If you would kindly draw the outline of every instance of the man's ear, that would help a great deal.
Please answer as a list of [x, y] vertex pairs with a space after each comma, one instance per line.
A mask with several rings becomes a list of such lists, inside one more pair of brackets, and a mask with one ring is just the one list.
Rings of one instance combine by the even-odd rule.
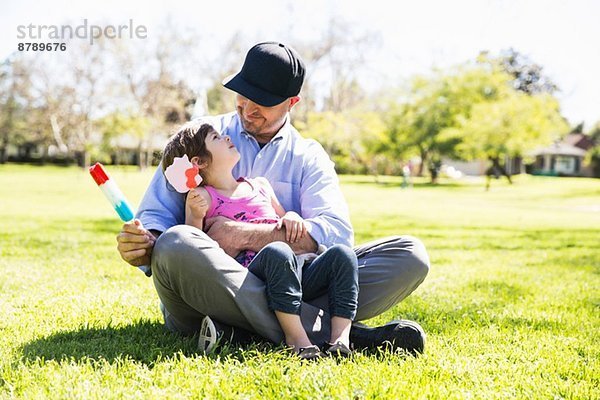
[[299, 101], [300, 103], [301, 98], [299, 95], [298, 96], [294, 96], [289, 98], [290, 101], [288, 111], [292, 109]]

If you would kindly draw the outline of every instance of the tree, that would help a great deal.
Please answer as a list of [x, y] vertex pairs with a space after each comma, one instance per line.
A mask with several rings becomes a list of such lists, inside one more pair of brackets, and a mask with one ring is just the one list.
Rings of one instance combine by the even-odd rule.
[[[294, 44], [294, 48], [301, 54], [306, 66], [306, 75], [302, 91], [303, 101], [299, 103], [292, 115], [294, 124], [300, 121], [307, 121], [310, 112], [323, 110], [332, 111], [336, 113], [367, 105], [363, 89], [359, 83], [359, 73], [365, 66], [370, 53], [379, 45], [379, 37], [374, 31], [359, 29], [353, 24], [339, 16], [332, 16], [325, 29], [314, 39], [308, 40], [304, 37], [290, 38], [290, 42]], [[286, 26], [286, 30], [293, 36], [294, 31]], [[288, 6], [293, 8], [291, 1]]]
[[304, 137], [312, 138], [319, 141], [335, 163], [337, 171], [341, 173], [364, 173], [369, 170], [371, 159], [373, 155], [374, 143], [378, 142], [385, 127], [378, 114], [371, 112], [366, 112], [355, 110], [349, 110], [345, 112], [337, 112], [330, 111], [309, 113], [306, 122], [298, 121], [295, 125]]
[[594, 177], [600, 177], [600, 121], [598, 121], [592, 128], [588, 133], [588, 135], [594, 143], [594, 147], [593, 147], [588, 151], [585, 162], [591, 165]]
[[45, 63], [31, 63], [30, 68], [37, 77], [34, 89], [35, 96], [42, 101], [39, 107], [39, 118], [36, 119], [36, 126], [49, 127], [51, 146], [56, 146], [58, 154], [65, 156], [72, 150], [74, 132], [76, 131], [78, 122], [80, 117], [76, 111], [74, 106], [78, 101], [78, 96], [77, 91], [73, 84], [69, 82], [56, 79], [56, 71], [44, 66]]
[[558, 86], [553, 82], [551, 78], [544, 74], [543, 67], [533, 61], [525, 55], [512, 48], [502, 51], [498, 57], [490, 57], [488, 52], [482, 52], [478, 58], [479, 63], [487, 63], [498, 67], [512, 77], [512, 85], [515, 90], [531, 95], [547, 93], [552, 95], [559, 90]]
[[408, 92], [404, 93], [400, 101], [393, 104], [388, 112], [387, 127], [387, 135], [388, 151], [399, 157], [410, 154], [413, 148], [422, 160], [417, 174], [422, 177], [425, 166], [436, 167], [440, 162], [442, 156], [457, 157], [456, 146], [462, 141], [460, 132], [455, 129], [460, 125], [461, 121], [469, 119], [473, 105], [482, 102], [491, 101], [502, 96], [510, 89], [507, 83], [511, 78], [506, 74], [486, 67], [464, 64], [447, 72], [437, 71], [430, 77], [417, 77], [413, 79]]
[[576, 125], [576, 126], [571, 129], [570, 133], [577, 134], [582, 134], [584, 130], [584, 122], [580, 122], [580, 123]]
[[31, 101], [31, 71], [26, 60], [19, 56], [13, 55], [5, 60], [0, 66], [0, 163], [5, 163], [7, 160], [7, 151], [9, 144], [22, 144], [28, 140], [31, 132], [28, 128], [28, 114], [27, 110], [28, 106]]
[[589, 130], [588, 135], [593, 142], [597, 145], [600, 145], [600, 121], [599, 121]]
[[457, 147], [458, 152], [466, 159], [483, 158], [489, 159], [492, 164], [492, 170], [499, 171], [511, 181], [510, 177], [503, 168], [500, 160], [506, 156], [512, 157], [523, 156], [529, 150], [557, 139], [570, 128], [560, 113], [558, 101], [552, 96], [548, 94], [528, 95], [522, 92], [514, 91], [507, 91], [502, 97], [494, 101], [477, 103], [473, 106], [470, 118], [462, 120], [460, 127], [456, 128], [462, 137], [461, 143]]
[[17, 80], [14, 74], [14, 69], [7, 58], [2, 64], [0, 71], [0, 105], [0, 164], [5, 163], [7, 158], [7, 148], [10, 143], [15, 127], [19, 105], [16, 99], [16, 94]]
[[108, 153], [115, 154], [114, 162], [119, 164], [119, 149], [114, 149], [114, 143], [121, 137], [126, 134], [136, 139], [136, 142], [138, 163], [142, 164], [140, 158], [144, 157], [150, 145], [144, 141], [149, 139], [147, 134], [150, 129], [151, 123], [149, 119], [116, 111], [98, 121], [100, 129], [102, 133], [102, 149], [104, 153]]
[[392, 106], [388, 120], [387, 142], [392, 153], [404, 156], [414, 148], [422, 160], [418, 174], [422, 175], [424, 166], [428, 166], [433, 179], [442, 156], [464, 159], [489, 158], [493, 170], [504, 171], [501, 160], [503, 156], [518, 156], [538, 145], [548, 143], [568, 129], [565, 120], [560, 114], [557, 100], [548, 91], [530, 90], [518, 90], [514, 84], [514, 75], [510, 75], [497, 63], [480, 61], [475, 64], [464, 64], [445, 72], [439, 70], [430, 77], [418, 77], [413, 80], [409, 90], [400, 101]]
[[[156, 42], [147, 48], [134, 47], [132, 43], [124, 41], [115, 41], [111, 49], [116, 64], [121, 73], [113, 85], [121, 90], [124, 103], [111, 112], [108, 118], [103, 120], [103, 132], [114, 139], [123, 134], [129, 134], [136, 139], [138, 164], [141, 169], [148, 167], [152, 160], [153, 148], [151, 144], [156, 136], [166, 138], [174, 126], [181, 124], [190, 119], [192, 107], [196, 98], [194, 92], [184, 80], [177, 78], [175, 71], [181, 67], [182, 54], [191, 52], [194, 41], [188, 36], [177, 38], [168, 30], [165, 35], [158, 37]], [[103, 140], [104, 145], [108, 147], [112, 140]]]

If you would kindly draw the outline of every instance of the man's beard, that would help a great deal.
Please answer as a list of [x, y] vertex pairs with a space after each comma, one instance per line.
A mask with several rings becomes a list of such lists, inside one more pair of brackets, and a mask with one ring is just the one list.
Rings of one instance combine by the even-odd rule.
[[240, 117], [241, 122], [245, 132], [253, 136], [257, 134], [257, 128], [252, 126], [252, 124], [248, 122], [242, 117]]
[[251, 121], [247, 121], [243, 116], [242, 110], [238, 109], [238, 116], [245, 132], [255, 137], [258, 137], [268, 135], [274, 135], [285, 123], [287, 116], [287, 112], [281, 120], [273, 121], [270, 123], [264, 119], [260, 119], [258, 124]]

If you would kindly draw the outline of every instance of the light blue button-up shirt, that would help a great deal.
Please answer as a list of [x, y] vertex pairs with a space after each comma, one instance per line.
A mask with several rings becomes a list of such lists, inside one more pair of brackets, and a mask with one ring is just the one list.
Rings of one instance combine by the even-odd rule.
[[[223, 134], [229, 135], [241, 156], [233, 171], [234, 177], [264, 177], [269, 180], [280, 202], [286, 211], [295, 211], [307, 221], [307, 231], [318, 244], [327, 247], [337, 244], [353, 245], [354, 238], [347, 205], [339, 186], [339, 182], [332, 162], [322, 146], [315, 140], [303, 138], [288, 121], [273, 138], [261, 149], [255, 138], [244, 131], [237, 114], [233, 112], [228, 114], [199, 118], [204, 122], [209, 123]], [[159, 166], [140, 204], [137, 216], [142, 222], [146, 229], [164, 232], [170, 227], [185, 222], [185, 196], [175, 191], [166, 181], [161, 167]]]

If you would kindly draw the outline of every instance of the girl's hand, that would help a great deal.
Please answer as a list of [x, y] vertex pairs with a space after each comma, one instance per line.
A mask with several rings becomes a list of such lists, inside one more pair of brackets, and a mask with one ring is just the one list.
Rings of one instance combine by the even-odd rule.
[[286, 233], [286, 240], [290, 243], [294, 243], [305, 236], [307, 230], [305, 222], [301, 216], [294, 212], [290, 211], [291, 212], [286, 212], [284, 216], [280, 219], [277, 225], [277, 229], [281, 229], [285, 225]]
[[188, 192], [186, 199], [186, 213], [189, 212], [193, 220], [201, 221], [205, 216], [208, 210], [208, 204], [205, 198], [201, 194], [198, 189], [193, 189]]

